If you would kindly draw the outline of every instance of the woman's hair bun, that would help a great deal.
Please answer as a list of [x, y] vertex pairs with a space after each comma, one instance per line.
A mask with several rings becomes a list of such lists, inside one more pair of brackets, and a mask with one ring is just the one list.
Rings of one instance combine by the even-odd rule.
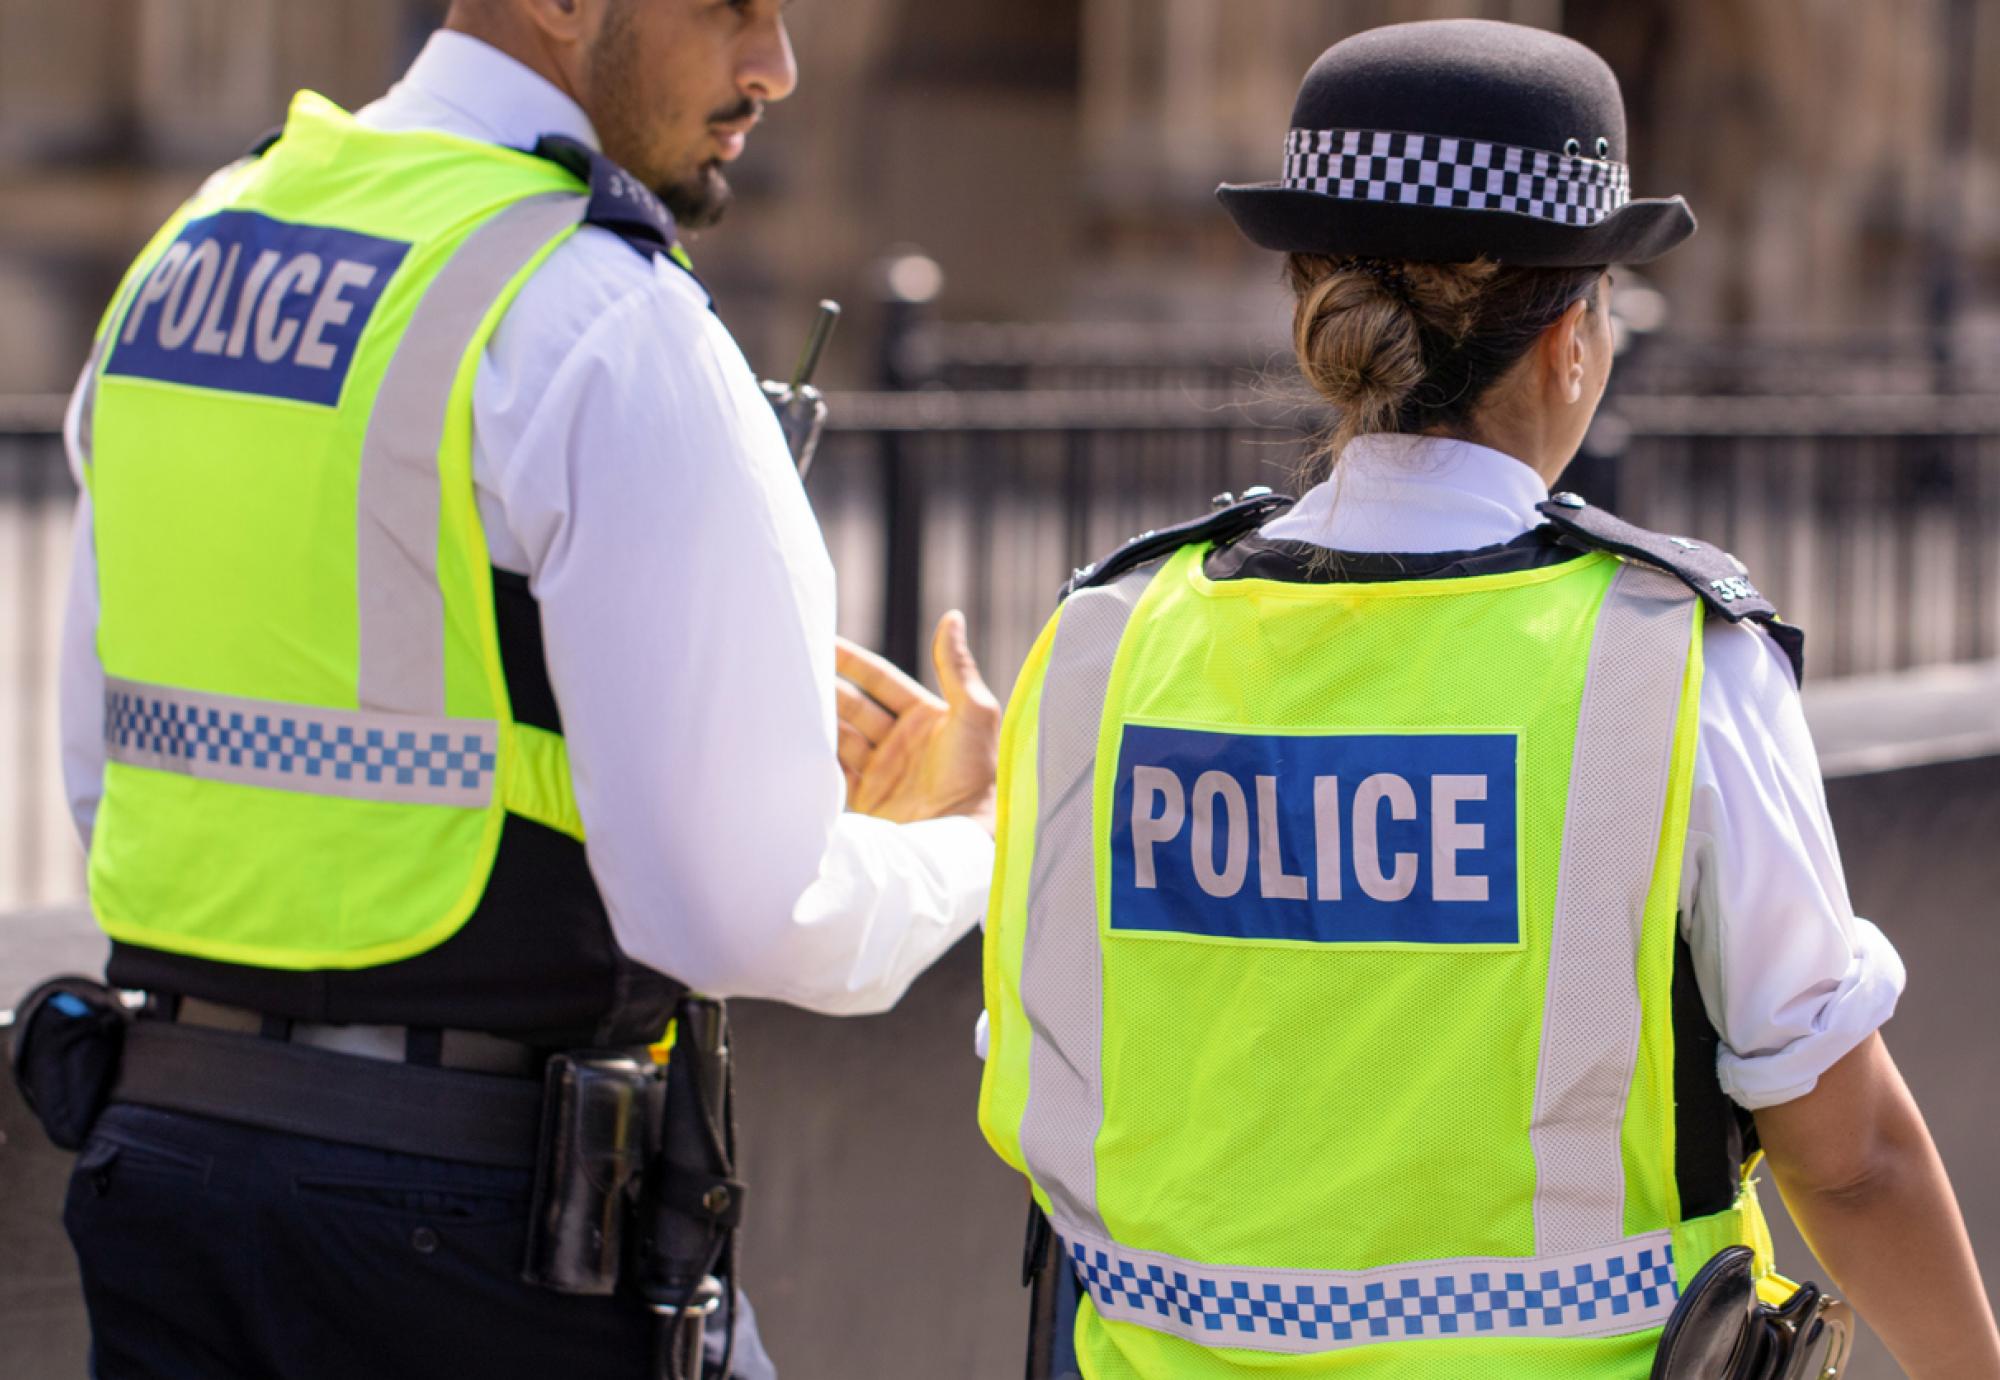
[[1302, 276], [1300, 255], [1288, 262], [1297, 299], [1294, 321], [1294, 347], [1306, 381], [1319, 396], [1342, 413], [1344, 429], [1352, 434], [1387, 429], [1400, 412], [1403, 402], [1425, 377], [1420, 321], [1411, 286], [1401, 268], [1376, 261], [1308, 260]]
[[1359, 434], [1458, 427], [1540, 333], [1579, 298], [1590, 300], [1603, 269], [1506, 267], [1485, 259], [1461, 263], [1436, 263], [1361, 257], [1342, 258], [1294, 253], [1286, 257], [1286, 281], [1296, 297], [1293, 341], [1301, 373], [1314, 392], [1337, 412], [1337, 424], [1309, 462], [1304, 478], [1311, 480]]

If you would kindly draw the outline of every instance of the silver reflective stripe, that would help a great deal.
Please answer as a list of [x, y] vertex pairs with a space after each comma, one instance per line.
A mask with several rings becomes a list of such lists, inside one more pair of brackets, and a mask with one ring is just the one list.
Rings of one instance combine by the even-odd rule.
[[[94, 340], [80, 383], [81, 396], [77, 402], [75, 437], [78, 461], [82, 470], [88, 471], [94, 462], [94, 415], [102, 364], [112, 336], [120, 327], [133, 296], [144, 281], [145, 275], [140, 275], [125, 291], [115, 308], [106, 315], [106, 323]], [[88, 473], [79, 476], [81, 483], [87, 487], [90, 481]]]
[[445, 701], [443, 600], [436, 573], [440, 502], [439, 461], [448, 403], [458, 368], [484, 317], [507, 284], [554, 237], [583, 218], [586, 198], [560, 193], [526, 199], [492, 217], [472, 233], [428, 286], [409, 323], [375, 398], [364, 440], [358, 485], [357, 560], [359, 644], [358, 699], [363, 709], [431, 716], [442, 714]]
[[107, 678], [104, 729], [108, 759], [123, 764], [180, 773], [199, 779], [363, 800], [481, 808], [491, 800], [498, 756], [498, 729], [491, 721], [354, 712], [196, 692]]
[[1622, 1237], [1625, 1181], [1620, 1136], [1641, 1030], [1637, 962], [1646, 900], [1654, 876], [1696, 596], [1676, 578], [1650, 567], [1627, 564], [1616, 575], [1600, 607], [1579, 714], [1557, 891], [1531, 1140], [1538, 1176], [1535, 1216], [1537, 1252], [1555, 1254], [1583, 1249]]
[[1535, 1258], [1489, 1257], [1428, 1261], [1361, 1271], [1277, 1270], [1208, 1265], [1120, 1247], [1101, 1235], [1057, 1224], [1073, 1267], [1100, 1314], [1212, 1346], [1295, 1353], [1328, 1352], [1365, 1344], [1446, 1337], [1581, 1337], [1630, 1333], [1662, 1324], [1672, 1310], [1677, 1294], [1671, 1233], [1663, 1231]]
[[[82, 470], [88, 471], [93, 464], [94, 454], [94, 413], [97, 396], [99, 372], [111, 328], [107, 327], [94, 344], [85, 366], [81, 386], [81, 396], [77, 403], [75, 435], [78, 462]], [[86, 473], [81, 481], [86, 485], [90, 482]], [[113, 316], [114, 324], [119, 317]]]
[[1065, 602], [1051, 647], [1038, 715], [1037, 820], [1021, 969], [1022, 1004], [1032, 1030], [1028, 1095], [1021, 1126], [1021, 1151], [1061, 1220], [1101, 1235], [1095, 1195], [1095, 1144], [1104, 1116], [1101, 1070], [1102, 1005], [1093, 808], [1097, 748], [1112, 666], [1130, 615], [1159, 566], [1154, 562], [1131, 571], [1107, 586], [1083, 590]]

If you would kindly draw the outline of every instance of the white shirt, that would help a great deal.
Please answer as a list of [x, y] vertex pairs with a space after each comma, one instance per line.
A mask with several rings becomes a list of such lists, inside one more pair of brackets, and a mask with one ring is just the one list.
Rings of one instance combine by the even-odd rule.
[[[473, 386], [474, 483], [493, 563], [527, 577], [540, 606], [549, 675], [560, 706], [590, 866], [624, 952], [710, 995], [769, 997], [835, 1015], [883, 1010], [982, 914], [993, 847], [982, 826], [962, 817], [901, 826], [844, 811], [834, 714], [834, 578], [830, 560], [772, 412], [740, 351], [689, 274], [662, 259], [646, 259], [608, 232], [585, 226], [532, 276], [488, 344]], [[431, 38], [402, 81], [358, 117], [373, 128], [435, 130], [521, 149], [552, 132], [598, 144], [584, 112], [553, 85], [487, 44], [443, 31]], [[88, 500], [81, 502], [63, 654], [63, 758], [72, 809], [86, 842], [102, 785], [102, 672], [94, 652], [97, 597]]]
[[[1823, 782], [1789, 664], [1772, 640], [1751, 625], [1707, 620], [1693, 788], [1680, 894], [1681, 923], [1707, 1013], [1722, 1040], [1718, 1069], [1724, 1090], [1746, 1109], [1781, 1104], [1811, 1092], [1821, 1074], [1891, 1016], [1905, 980], [1901, 958], [1875, 925], [1853, 914], [1827, 810]], [[1536, 506], [1550, 495], [1526, 463], [1470, 443], [1415, 436], [1368, 436], [1349, 444], [1331, 477], [1262, 529], [1264, 535], [1343, 551], [1420, 553], [1469, 550], [1507, 542], [1541, 523]]]

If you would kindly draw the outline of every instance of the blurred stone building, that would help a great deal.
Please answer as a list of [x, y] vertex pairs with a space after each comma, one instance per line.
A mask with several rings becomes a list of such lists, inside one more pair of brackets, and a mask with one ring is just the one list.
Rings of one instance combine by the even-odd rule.
[[[1688, 194], [1705, 232], [1660, 268], [1682, 331], [1922, 337], [1935, 327], [1977, 340], [1998, 332], [1991, 306], [2000, 269], [2000, 99], [1973, 74], [2000, 69], [1999, 0], [1052, 0], [801, 0], [790, 12], [804, 77], [798, 96], [775, 110], [735, 173], [740, 206], [695, 252], [757, 364], [777, 369], [819, 295], [868, 302], [873, 264], [895, 242], [920, 244], [944, 266], [943, 313], [970, 319], [1107, 319], [1196, 323], [1268, 319], [1276, 304], [1271, 262], [1240, 244], [1209, 194], [1217, 181], [1275, 176], [1292, 90], [1311, 56], [1352, 30], [1389, 20], [1471, 14], [1562, 28], [1600, 49], [1620, 72], [1631, 107], [1638, 189]], [[441, 13], [441, 0], [0, 0], [0, 386], [0, 393], [64, 388], [120, 266], [198, 177], [279, 121], [288, 92], [306, 84], [352, 106], [389, 83]], [[869, 352], [851, 338], [831, 366], [851, 379], [869, 371]]]

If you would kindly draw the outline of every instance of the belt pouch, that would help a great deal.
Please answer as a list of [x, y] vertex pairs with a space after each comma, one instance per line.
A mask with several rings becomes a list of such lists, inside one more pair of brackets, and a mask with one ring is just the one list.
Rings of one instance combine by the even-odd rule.
[[75, 1151], [84, 1144], [116, 1078], [128, 1016], [116, 993], [99, 982], [78, 975], [48, 979], [25, 996], [17, 1011], [10, 1052], [11, 1071], [24, 1103], [36, 1116], [51, 1141], [62, 1150]]
[[643, 1165], [656, 1072], [632, 1056], [612, 1051], [583, 1051], [554, 1055], [546, 1066], [540, 1142], [523, 1277], [529, 1283], [566, 1294], [611, 1295], [619, 1279], [624, 1225]]
[[1665, 1325], [1650, 1380], [1820, 1380], [1841, 1375], [1847, 1353], [1851, 1326], [1847, 1306], [1827, 1297], [1811, 1282], [1799, 1285], [1780, 1308], [1759, 1301], [1753, 1277], [1755, 1258], [1750, 1248], [1735, 1244], [1722, 1250], [1696, 1273]]
[[680, 1006], [654, 1136], [652, 1170], [641, 1206], [642, 1228], [635, 1255], [639, 1290], [655, 1310], [668, 1319], [712, 1307], [717, 1285], [729, 1282], [733, 1271], [733, 1244], [743, 1208], [744, 1186], [736, 1177], [731, 1054], [725, 1006], [718, 1000], [687, 997]]

